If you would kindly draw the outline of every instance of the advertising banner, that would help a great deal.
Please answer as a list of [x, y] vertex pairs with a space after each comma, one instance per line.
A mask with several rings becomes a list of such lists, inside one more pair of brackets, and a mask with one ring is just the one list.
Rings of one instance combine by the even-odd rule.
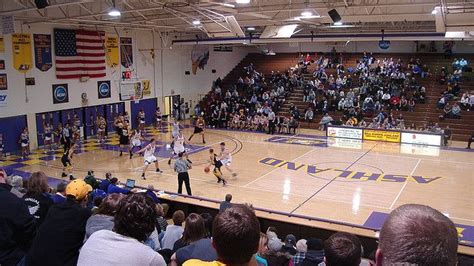
[[348, 138], [353, 139], [362, 139], [363, 131], [363, 130], [358, 128], [344, 127], [336, 127], [328, 126], [327, 131], [327, 136], [330, 137]]
[[403, 132], [401, 136], [401, 142], [404, 143], [413, 144], [430, 145], [437, 146], [441, 146], [442, 139], [442, 135], [436, 135], [419, 133], [409, 132]]
[[397, 142], [399, 143], [401, 139], [401, 133], [399, 132], [394, 131], [378, 130], [364, 129], [363, 132], [363, 139], [366, 140], [382, 141], [391, 142]]

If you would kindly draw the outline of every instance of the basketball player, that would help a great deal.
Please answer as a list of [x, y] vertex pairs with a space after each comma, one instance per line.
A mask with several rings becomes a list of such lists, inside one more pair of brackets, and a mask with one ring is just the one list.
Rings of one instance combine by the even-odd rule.
[[135, 130], [134, 129], [130, 136], [131, 139], [130, 144], [130, 159], [132, 159], [133, 155], [133, 149], [136, 147], [138, 147], [139, 151], [142, 147], [142, 142], [144, 139], [139, 131]]
[[106, 134], [106, 121], [104, 117], [102, 116], [98, 116], [97, 119], [97, 134], [98, 132], [97, 141], [98, 143], [105, 142]]
[[66, 172], [69, 172], [69, 179], [72, 180], [74, 179], [72, 175], [72, 165], [71, 161], [77, 144], [74, 143], [71, 147], [64, 151], [62, 157], [61, 156], [61, 161], [63, 165], [63, 168], [62, 177], [67, 177], [68, 175]]
[[212, 165], [214, 166], [213, 173], [216, 177], [218, 181], [216, 182], [218, 183], [222, 182], [224, 187], [227, 183], [227, 182], [223, 177], [221, 169], [222, 165], [221, 160], [220, 162], [217, 158], [217, 154], [214, 153], [214, 149], [210, 148], [209, 151], [210, 155], [209, 162], [210, 163], [208, 167], [209, 167]]
[[171, 165], [171, 161], [172, 159], [175, 155], [179, 155], [180, 153], [184, 153], [186, 150], [184, 146], [186, 144], [187, 144], [186, 140], [181, 130], [180, 130], [174, 139], [172, 145], [171, 144], [172, 150], [172, 152], [169, 159], [168, 164]]
[[141, 132], [144, 133], [145, 123], [145, 113], [143, 109], [141, 109], [138, 114], [138, 118], [137, 116], [138, 122], [138, 127]]
[[22, 159], [25, 159], [26, 155], [27, 157], [29, 153], [29, 140], [28, 129], [25, 127], [20, 135], [20, 142], [22, 157]]
[[194, 133], [189, 137], [188, 141], [191, 141], [192, 137], [196, 134], [200, 134], [202, 137], [202, 141], [204, 145], [206, 143], [205, 140], [204, 132], [205, 124], [204, 118], [201, 116], [199, 116], [196, 122], [196, 124], [194, 129]]
[[173, 120], [172, 129], [172, 138], [174, 139], [179, 133], [181, 129], [181, 127], [178, 120], [176, 119]]
[[128, 126], [127, 124], [120, 121], [119, 119], [120, 123], [119, 121], [117, 125], [117, 130], [119, 137], [119, 145], [120, 155], [118, 156], [122, 156], [123, 154], [123, 149], [124, 145], [127, 149], [128, 147], [128, 151], [131, 155], [130, 142], [129, 134], [128, 130]]
[[219, 156], [218, 155], [219, 160], [226, 169], [231, 173], [232, 177], [233, 177], [237, 176], [237, 172], [236, 174], [230, 167], [232, 160], [232, 156], [230, 152], [225, 146], [225, 142], [221, 142], [220, 144], [220, 148], [221, 150]]
[[145, 173], [148, 167], [151, 163], [154, 163], [156, 167], [156, 172], [161, 173], [163, 172], [159, 169], [159, 164], [157, 159], [154, 154], [156, 147], [155, 139], [153, 138], [152, 138], [147, 146], [137, 152], [138, 153], [144, 153], [144, 162], [145, 166], [142, 173], [141, 178], [145, 180], [146, 180]]
[[155, 112], [155, 125], [156, 129], [161, 129], [162, 113], [161, 115], [160, 107], [157, 107], [156, 111]]
[[53, 126], [48, 123], [44, 123], [43, 121], [43, 133], [44, 145], [47, 150], [44, 151], [46, 154], [48, 150], [52, 150], [53, 136]]
[[125, 111], [123, 115], [123, 118], [124, 122], [125, 122], [130, 125], [130, 117], [128, 113], [128, 112]]

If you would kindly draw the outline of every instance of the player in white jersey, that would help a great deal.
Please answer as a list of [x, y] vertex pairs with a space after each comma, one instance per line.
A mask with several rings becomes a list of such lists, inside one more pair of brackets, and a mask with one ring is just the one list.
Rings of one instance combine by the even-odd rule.
[[142, 148], [142, 142], [144, 139], [139, 130], [133, 130], [132, 134], [131, 132], [130, 149], [130, 159], [132, 159], [133, 155], [133, 149], [137, 147], [140, 149]]
[[178, 133], [174, 138], [172, 145], [171, 144], [172, 150], [168, 163], [170, 166], [171, 162], [171, 161], [174, 156], [186, 151], [185, 147], [183, 146], [188, 143], [187, 142], [182, 132], [180, 131], [178, 131]]
[[231, 173], [233, 177], [237, 176], [237, 173], [233, 171], [230, 167], [232, 160], [232, 156], [230, 152], [226, 149], [225, 144], [226, 143], [222, 142], [220, 144], [221, 151], [218, 157], [223, 166]]
[[173, 139], [177, 136], [181, 129], [180, 125], [178, 120], [174, 119], [173, 121], [172, 128], [172, 137]]
[[156, 167], [156, 172], [161, 173], [163, 172], [159, 169], [159, 164], [157, 159], [154, 154], [155, 153], [156, 145], [155, 140], [156, 139], [152, 138], [149, 144], [145, 147], [136, 153], [144, 153], [144, 162], [145, 166], [142, 173], [141, 177], [145, 180], [145, 173], [147, 169], [150, 164], [154, 163]]

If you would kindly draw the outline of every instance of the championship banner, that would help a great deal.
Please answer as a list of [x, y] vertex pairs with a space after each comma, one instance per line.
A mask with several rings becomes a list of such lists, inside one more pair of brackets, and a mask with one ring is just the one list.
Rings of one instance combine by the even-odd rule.
[[4, 37], [2, 36], [0, 36], [0, 53], [4, 53], [5, 51], [4, 41]]
[[107, 63], [111, 68], [115, 67], [119, 65], [119, 44], [118, 37], [106, 37], [105, 42], [106, 48], [107, 54], [106, 52]]
[[53, 103], [56, 104], [65, 103], [69, 102], [68, 89], [68, 84], [54, 84], [52, 85]]
[[12, 34], [12, 39], [13, 61], [13, 65], [16, 70], [22, 73], [27, 73], [31, 69], [32, 65], [32, 56], [31, 49], [32, 51], [31, 38], [31, 34]]
[[120, 40], [120, 60], [122, 67], [127, 68], [128, 68], [133, 65], [133, 49], [132, 38], [128, 37], [121, 37]]
[[8, 88], [7, 78], [7, 74], [0, 74], [0, 90], [7, 90]]
[[376, 130], [364, 129], [363, 132], [363, 139], [366, 140], [384, 141], [389, 142], [395, 142], [399, 143], [401, 140], [401, 133], [399, 132], [394, 131]]
[[99, 81], [97, 82], [98, 88], [98, 98], [101, 99], [106, 98], [110, 98], [111, 96], [111, 90], [110, 81]]
[[36, 68], [40, 69], [39, 70], [44, 72], [49, 70], [52, 66], [52, 54], [51, 39], [51, 35], [47, 34], [34, 34], [33, 36], [34, 42], [35, 64]]
[[142, 80], [143, 92], [143, 96], [147, 96], [151, 95], [151, 91], [150, 80]]

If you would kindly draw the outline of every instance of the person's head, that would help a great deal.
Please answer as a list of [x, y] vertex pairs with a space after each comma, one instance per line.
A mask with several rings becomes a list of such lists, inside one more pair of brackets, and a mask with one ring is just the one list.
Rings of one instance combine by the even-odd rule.
[[299, 252], [306, 253], [308, 249], [307, 246], [307, 240], [305, 239], [301, 239], [297, 241], [296, 246], [296, 250]]
[[6, 169], [0, 168], [0, 183], [6, 183], [7, 175], [6, 171], [4, 170]]
[[87, 202], [89, 194], [92, 191], [92, 187], [84, 181], [79, 179], [76, 179], [72, 181], [66, 186], [65, 192], [66, 196], [68, 199], [76, 201], [78, 203], [83, 204]]
[[211, 237], [212, 235], [212, 228], [214, 217], [209, 213], [203, 213], [202, 212], [201, 217], [204, 221], [204, 223], [206, 230], [206, 235], [207, 237]]
[[378, 249], [376, 253], [376, 262], [378, 266], [407, 263], [414, 264], [421, 266], [452, 265], [456, 265], [457, 259], [458, 236], [456, 228], [452, 221], [440, 212], [428, 206], [416, 204], [407, 204], [399, 207], [392, 211], [383, 226], [380, 232]]
[[153, 138], [150, 139], [150, 144], [154, 144], [155, 143], [155, 139]]
[[258, 251], [260, 236], [260, 225], [257, 217], [253, 209], [248, 206], [238, 204], [218, 214], [214, 220], [213, 227], [213, 245], [218, 255], [218, 260], [223, 263], [229, 265], [240, 264], [244, 264], [249, 262], [253, 256]]
[[49, 192], [50, 189], [48, 185], [48, 178], [44, 172], [41, 171], [32, 173], [29, 179], [27, 188], [27, 192], [28, 194], [37, 195]]
[[327, 266], [341, 265], [350, 266], [358, 266], [361, 261], [362, 251], [362, 247], [360, 242], [358, 238], [351, 234], [343, 232], [339, 232], [330, 236], [324, 243], [325, 262]]
[[186, 152], [180, 152], [178, 155], [179, 158], [183, 158], [183, 157], [185, 153]]
[[257, 254], [261, 255], [267, 253], [268, 251], [268, 244], [269, 240], [267, 235], [263, 233], [260, 233], [260, 238], [259, 243], [258, 250]]
[[183, 235], [183, 239], [184, 243], [189, 244], [193, 242], [197, 241], [206, 237], [206, 230], [204, 221], [201, 216], [195, 213], [192, 213], [187, 216]]
[[114, 185], [118, 183], [118, 179], [115, 177], [114, 177], [110, 179], [111, 184], [112, 184]]
[[321, 239], [313, 238], [309, 238], [306, 243], [307, 245], [307, 250], [323, 250], [324, 248], [323, 241]]
[[172, 218], [174, 226], [175, 225], [181, 226], [185, 219], [185, 215], [183, 211], [182, 210], [178, 210], [174, 212]]
[[68, 184], [65, 182], [61, 182], [57, 185], [56, 189], [57, 193], [59, 193], [65, 196], [66, 196], [66, 188]]
[[110, 216], [114, 216], [117, 211], [120, 201], [125, 197], [124, 194], [118, 193], [113, 193], [104, 198], [95, 213], [96, 214], [98, 214]]
[[295, 247], [296, 243], [296, 237], [292, 234], [288, 234], [285, 238], [284, 244], [286, 245], [284, 246], [291, 247]]
[[17, 175], [14, 175], [6, 178], [8, 184], [15, 188], [19, 189], [23, 187], [23, 179], [22, 177]]
[[231, 202], [232, 198], [232, 195], [230, 194], [226, 194], [225, 199], [226, 202]]
[[209, 149], [209, 153], [212, 154], [214, 154], [214, 149], [210, 148], [212, 149]]
[[280, 251], [282, 249], [283, 245], [283, 244], [279, 238], [275, 237], [269, 237], [268, 244], [267, 244], [269, 252], [272, 253], [276, 253]]
[[114, 217], [114, 231], [122, 235], [134, 238], [141, 242], [145, 241], [153, 231], [155, 228], [156, 217], [155, 204], [151, 198], [142, 193], [133, 193], [128, 195], [127, 195], [119, 202], [117, 210]]

